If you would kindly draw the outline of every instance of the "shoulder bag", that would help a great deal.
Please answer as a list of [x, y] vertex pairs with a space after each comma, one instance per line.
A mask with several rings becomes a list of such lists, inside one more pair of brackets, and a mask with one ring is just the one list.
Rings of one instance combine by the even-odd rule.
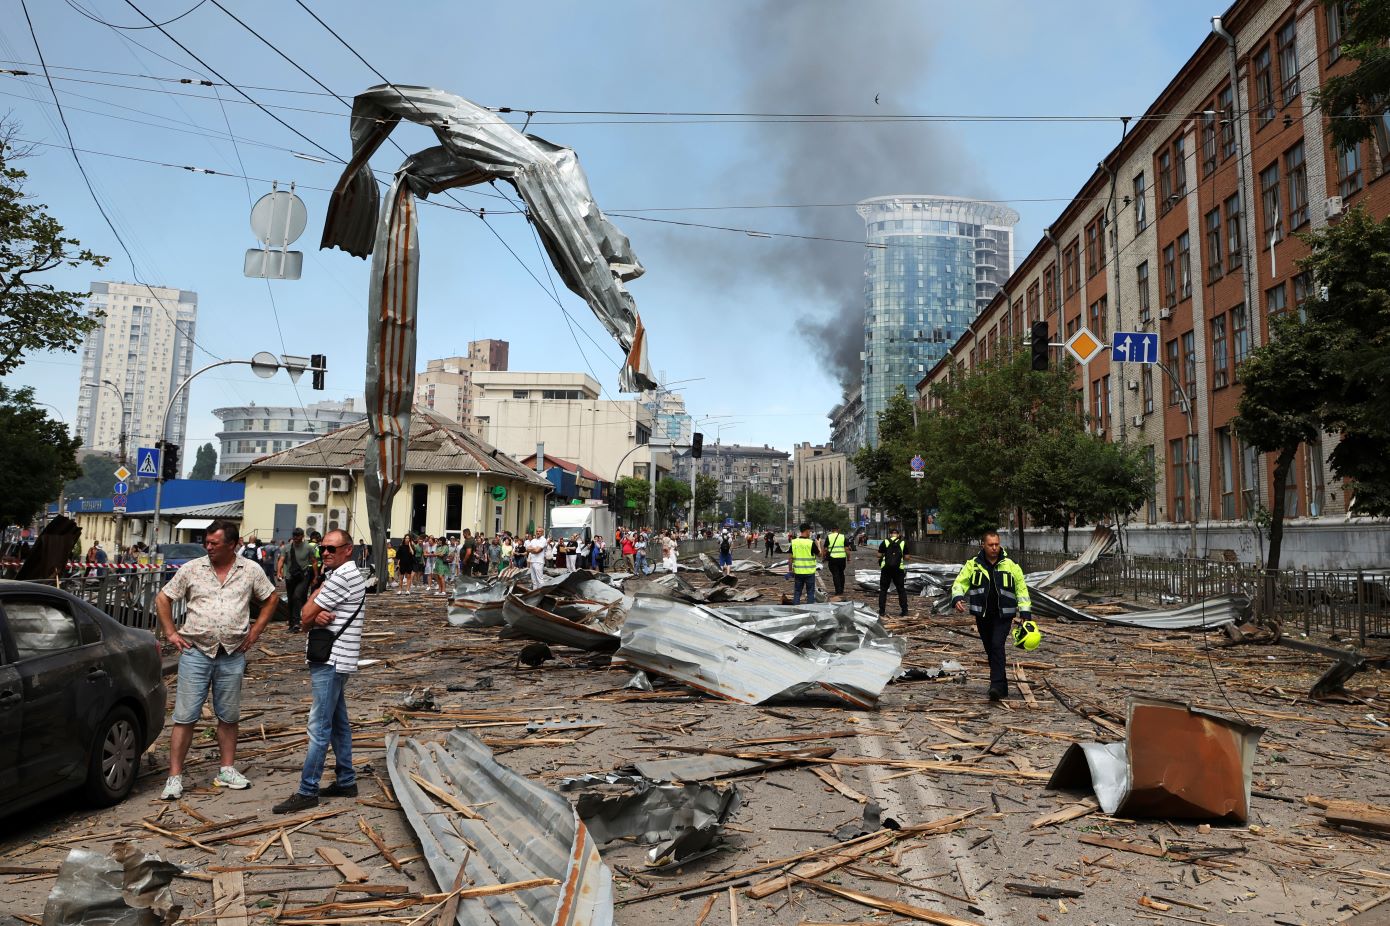
[[362, 600], [353, 614], [338, 631], [334, 632], [325, 627], [317, 627], [309, 629], [306, 647], [306, 660], [311, 663], [321, 664], [329, 662], [333, 647], [340, 636], [352, 623], [362, 611], [365, 600], [365, 592]]

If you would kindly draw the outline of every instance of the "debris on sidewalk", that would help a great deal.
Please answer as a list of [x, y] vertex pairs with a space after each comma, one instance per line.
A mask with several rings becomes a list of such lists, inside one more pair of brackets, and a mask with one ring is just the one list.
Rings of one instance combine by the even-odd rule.
[[507, 626], [504, 635], [515, 636], [592, 651], [610, 651], [618, 646], [616, 627], [621, 624], [623, 616], [618, 606], [625, 600], [622, 593], [600, 582], [585, 583], [588, 596], [602, 595], [606, 600], [576, 594], [569, 597], [558, 586], [545, 586], [538, 590], [507, 597], [503, 603], [502, 614]]
[[401, 704], [406, 710], [425, 712], [440, 712], [440, 707], [430, 687], [412, 688], [403, 698]]
[[509, 886], [515, 889], [469, 900], [458, 907], [459, 924], [519, 923], [517, 906], [535, 923], [604, 926], [613, 920], [613, 875], [599, 856], [595, 842], [568, 801], [560, 795], [496, 762], [489, 748], [465, 730], [454, 729], [442, 744], [392, 735], [387, 736], [387, 765], [394, 792], [414, 831], [441, 891], [458, 890], [460, 883]]
[[184, 869], [155, 855], [142, 852], [129, 843], [119, 841], [108, 855], [84, 849], [72, 849], [60, 868], [57, 879], [45, 905], [43, 919], [44, 926], [84, 926], [89, 923], [104, 926], [170, 926], [179, 918], [182, 908], [176, 901], [169, 884]]
[[1126, 740], [1118, 743], [1073, 743], [1064, 753], [1046, 787], [1052, 790], [1094, 793], [1104, 813], [1132, 818], [1185, 819], [1220, 819], [1243, 823], [1247, 820], [1256, 747], [1264, 729], [1174, 702], [1131, 696], [1127, 706]]
[[1106, 613], [1093, 613], [1075, 607], [1039, 590], [1031, 593], [1034, 614], [1080, 622], [1094, 622], [1159, 630], [1215, 630], [1244, 619], [1250, 608], [1250, 600], [1246, 595], [1232, 594], [1217, 595], [1189, 604], [1174, 608], [1123, 613], [1106, 609]]
[[478, 628], [503, 626], [502, 603], [512, 592], [513, 582], [500, 577], [492, 579], [467, 576], [461, 576], [455, 582], [449, 601], [447, 612], [448, 623], [455, 627]]
[[[647, 864], [656, 866], [689, 861], [714, 850], [721, 827], [742, 805], [742, 796], [736, 787], [718, 787], [697, 782], [680, 784], [662, 783], [643, 778], [627, 778], [578, 795], [576, 810], [593, 837], [603, 844], [620, 838], [632, 837], [642, 844], [654, 845], [647, 853]], [[612, 793], [617, 785], [622, 793]]]

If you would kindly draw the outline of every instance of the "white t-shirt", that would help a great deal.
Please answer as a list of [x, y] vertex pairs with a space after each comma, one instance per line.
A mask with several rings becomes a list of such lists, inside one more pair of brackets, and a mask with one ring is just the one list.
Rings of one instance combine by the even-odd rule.
[[531, 538], [526, 541], [525, 548], [528, 554], [528, 562], [533, 563], [544, 563], [545, 558], [548, 547], [547, 541], [543, 538]]
[[351, 619], [351, 623], [334, 642], [329, 662], [337, 672], [349, 673], [356, 672], [360, 655], [361, 635], [366, 613], [357, 613], [360, 604], [365, 612], [366, 582], [355, 563], [350, 560], [328, 573], [314, 600], [319, 606], [333, 615], [333, 622], [325, 628], [336, 634]]

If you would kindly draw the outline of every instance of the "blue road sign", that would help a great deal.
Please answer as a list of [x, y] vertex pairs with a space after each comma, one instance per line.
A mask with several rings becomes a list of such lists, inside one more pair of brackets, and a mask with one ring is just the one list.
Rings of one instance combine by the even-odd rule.
[[1115, 332], [1111, 339], [1112, 362], [1159, 363], [1159, 337], [1157, 333], [1145, 332]]
[[116, 482], [113, 487], [113, 495], [120, 496], [128, 495], [128, 484], [124, 482]]
[[911, 470], [920, 472], [924, 469], [925, 463], [924, 459], [919, 455], [914, 455], [910, 462]]
[[113, 509], [124, 510], [127, 505], [127, 495], [123, 493], [115, 493], [113, 496]]
[[137, 461], [136, 474], [142, 477], [158, 478], [160, 474], [160, 450], [156, 448], [142, 447], [137, 449]]

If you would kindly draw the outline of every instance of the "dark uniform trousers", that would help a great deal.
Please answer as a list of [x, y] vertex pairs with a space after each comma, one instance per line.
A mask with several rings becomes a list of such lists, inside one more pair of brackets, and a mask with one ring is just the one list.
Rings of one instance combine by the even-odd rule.
[[880, 615], [886, 613], [887, 594], [890, 583], [896, 587], [898, 599], [900, 604], [900, 613], [905, 617], [908, 613], [907, 595], [905, 588], [905, 570], [900, 567], [881, 569], [878, 611]]
[[996, 612], [990, 615], [975, 617], [977, 629], [987, 655], [990, 673], [990, 688], [1007, 691], [1006, 660], [1006, 645], [1012, 622]]
[[827, 560], [828, 565], [833, 581], [835, 595], [843, 595], [845, 586], [846, 558], [836, 558], [832, 557]]

